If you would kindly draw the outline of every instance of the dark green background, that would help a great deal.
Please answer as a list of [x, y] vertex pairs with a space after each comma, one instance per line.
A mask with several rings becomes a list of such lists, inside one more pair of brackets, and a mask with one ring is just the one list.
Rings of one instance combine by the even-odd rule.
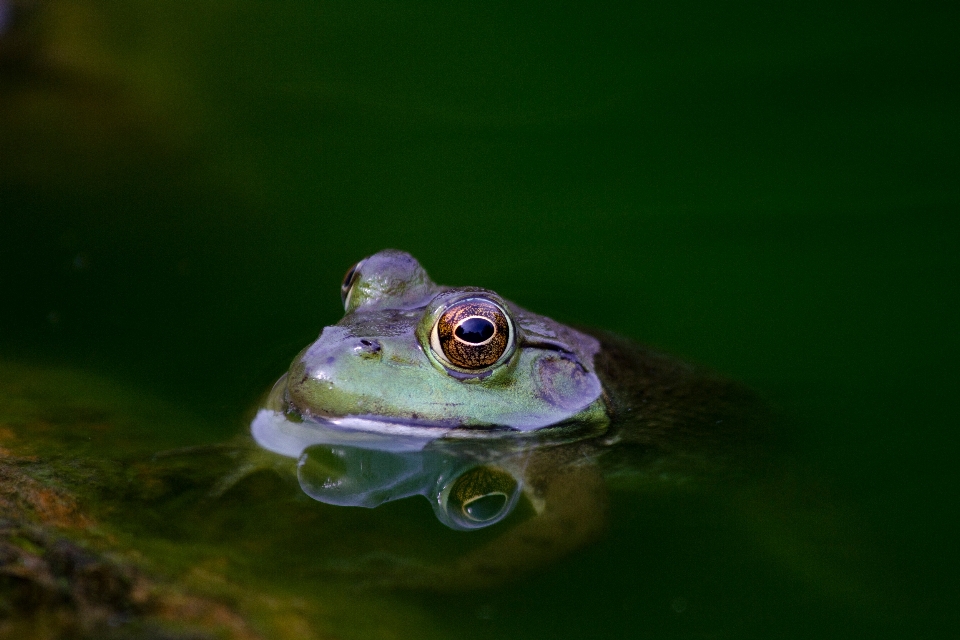
[[[956, 622], [958, 372], [958, 89], [958, 5], [851, 3], [549, 3], [111, 2], [88, 2], [89, 49], [109, 61], [110, 91], [86, 79], [87, 58], [75, 60], [70, 83], [48, 70], [24, 76], [0, 68], [0, 98], [9, 105], [59, 104], [63, 114], [99, 95], [90, 117], [53, 123], [21, 113], [0, 126], [0, 355], [89, 367], [148, 386], [210, 418], [210, 441], [243, 429], [242, 416], [300, 348], [341, 314], [337, 288], [344, 271], [359, 258], [388, 246], [411, 251], [440, 283], [481, 285], [558, 320], [607, 328], [699, 361], [750, 383], [779, 407], [799, 451], [855, 502], [903, 568], [910, 630], [935, 635]], [[700, 637], [692, 630], [653, 624], [652, 636]], [[782, 633], [777, 623], [760, 620], [738, 633]], [[40, 158], [29, 167], [19, 161], [24, 139]], [[642, 632], [645, 621], [626, 619], [620, 631]], [[557, 612], [534, 597], [545, 619]], [[600, 563], [592, 590], [607, 581]], [[818, 629], [845, 638], [851, 629]], [[815, 633], [808, 619], [798, 635]]]

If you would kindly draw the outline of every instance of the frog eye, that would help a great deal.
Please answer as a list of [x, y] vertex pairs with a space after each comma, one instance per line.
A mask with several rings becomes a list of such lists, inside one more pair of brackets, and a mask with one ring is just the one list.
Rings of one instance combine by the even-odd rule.
[[493, 466], [477, 466], [466, 471], [447, 487], [441, 496], [441, 502], [446, 516], [454, 527], [460, 529], [475, 529], [491, 525], [503, 519], [513, 508], [519, 493], [519, 483], [512, 475], [503, 469]]
[[487, 368], [497, 363], [508, 349], [513, 339], [512, 323], [503, 309], [497, 304], [489, 300], [477, 298], [460, 301], [443, 310], [431, 332], [431, 347], [437, 357], [445, 363], [461, 369], [474, 370]]
[[361, 260], [348, 269], [341, 284], [341, 298], [345, 309], [347, 308], [349, 299], [353, 286], [359, 277], [359, 269], [363, 262], [363, 260]]

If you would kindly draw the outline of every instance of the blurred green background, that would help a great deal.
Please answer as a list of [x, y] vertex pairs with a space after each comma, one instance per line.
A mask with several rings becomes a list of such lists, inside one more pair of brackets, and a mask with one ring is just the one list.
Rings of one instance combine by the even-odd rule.
[[[787, 417], [798, 450], [842, 486], [897, 549], [916, 598], [938, 604], [957, 592], [955, 542], [958, 358], [960, 88], [957, 3], [513, 3], [119, 0], [0, 0], [9, 15], [0, 37], [0, 356], [88, 367], [153, 389], [207, 417], [212, 441], [242, 430], [244, 414], [305, 343], [340, 316], [339, 281], [351, 263], [386, 246], [413, 252], [439, 283], [481, 285], [558, 320], [615, 330], [723, 371], [756, 387]], [[934, 604], [916, 615], [935, 626], [957, 616]]]

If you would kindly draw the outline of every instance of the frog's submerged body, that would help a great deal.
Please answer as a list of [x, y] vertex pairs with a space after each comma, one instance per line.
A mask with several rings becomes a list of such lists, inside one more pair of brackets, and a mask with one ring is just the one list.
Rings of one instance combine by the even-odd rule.
[[614, 336], [574, 329], [527, 311], [486, 289], [434, 285], [417, 261], [406, 253], [387, 249], [360, 262], [348, 272], [341, 289], [346, 315], [296, 356], [288, 372], [277, 383], [251, 425], [252, 436], [263, 449], [297, 460], [301, 488], [314, 499], [333, 504], [371, 507], [416, 493], [427, 497], [441, 522], [460, 530], [484, 528], [502, 521], [524, 496], [536, 515], [507, 530], [498, 540], [465, 556], [441, 575], [436, 571], [404, 573], [403, 583], [467, 586], [495, 582], [528, 566], [539, 565], [587, 541], [603, 529], [606, 501], [605, 476], [630, 476], [674, 483], [735, 468], [755, 439], [759, 403], [742, 388], [675, 359]]

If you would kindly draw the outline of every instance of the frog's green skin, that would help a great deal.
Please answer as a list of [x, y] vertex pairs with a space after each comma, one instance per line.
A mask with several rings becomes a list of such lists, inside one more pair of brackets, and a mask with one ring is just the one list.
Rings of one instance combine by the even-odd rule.
[[[605, 526], [607, 476], [650, 484], [679, 484], [737, 469], [758, 440], [758, 402], [744, 389], [663, 354], [608, 334], [577, 330], [527, 311], [485, 289], [441, 287], [433, 283], [416, 260], [404, 252], [385, 250], [360, 262], [345, 283], [345, 317], [295, 357], [289, 371], [277, 383], [251, 425], [254, 439], [266, 450], [300, 460], [300, 484], [314, 499], [335, 504], [369, 506], [419, 493], [429, 499], [442, 522], [461, 530], [499, 523], [516, 503], [511, 497], [497, 516], [471, 526], [446, 500], [460, 473], [478, 466], [511, 475], [535, 514], [449, 566], [410, 566], [399, 560], [394, 572], [379, 559], [370, 579], [383, 584], [446, 590], [490, 585], [546, 563], [594, 538]], [[508, 312], [516, 331], [516, 345], [491, 368], [475, 372], [450, 369], [435, 353], [429, 336], [438, 316], [454, 301], [479, 297], [492, 301]]]
[[[325, 328], [318, 340], [303, 350], [292, 363], [287, 381], [287, 396], [293, 408], [305, 416], [321, 418], [354, 418], [375, 422], [367, 427], [376, 431], [388, 430], [387, 423], [446, 428], [532, 430], [566, 421], [593, 422], [606, 420], [606, 407], [593, 363], [600, 346], [595, 338], [523, 309], [482, 288], [444, 288], [433, 283], [414, 258], [403, 252], [386, 250], [359, 262], [345, 299], [346, 315], [335, 325]], [[442, 362], [431, 345], [430, 333], [439, 315], [454, 302], [471, 299], [490, 300], [506, 310], [512, 322], [512, 345], [496, 365], [475, 371], [457, 369]]]

